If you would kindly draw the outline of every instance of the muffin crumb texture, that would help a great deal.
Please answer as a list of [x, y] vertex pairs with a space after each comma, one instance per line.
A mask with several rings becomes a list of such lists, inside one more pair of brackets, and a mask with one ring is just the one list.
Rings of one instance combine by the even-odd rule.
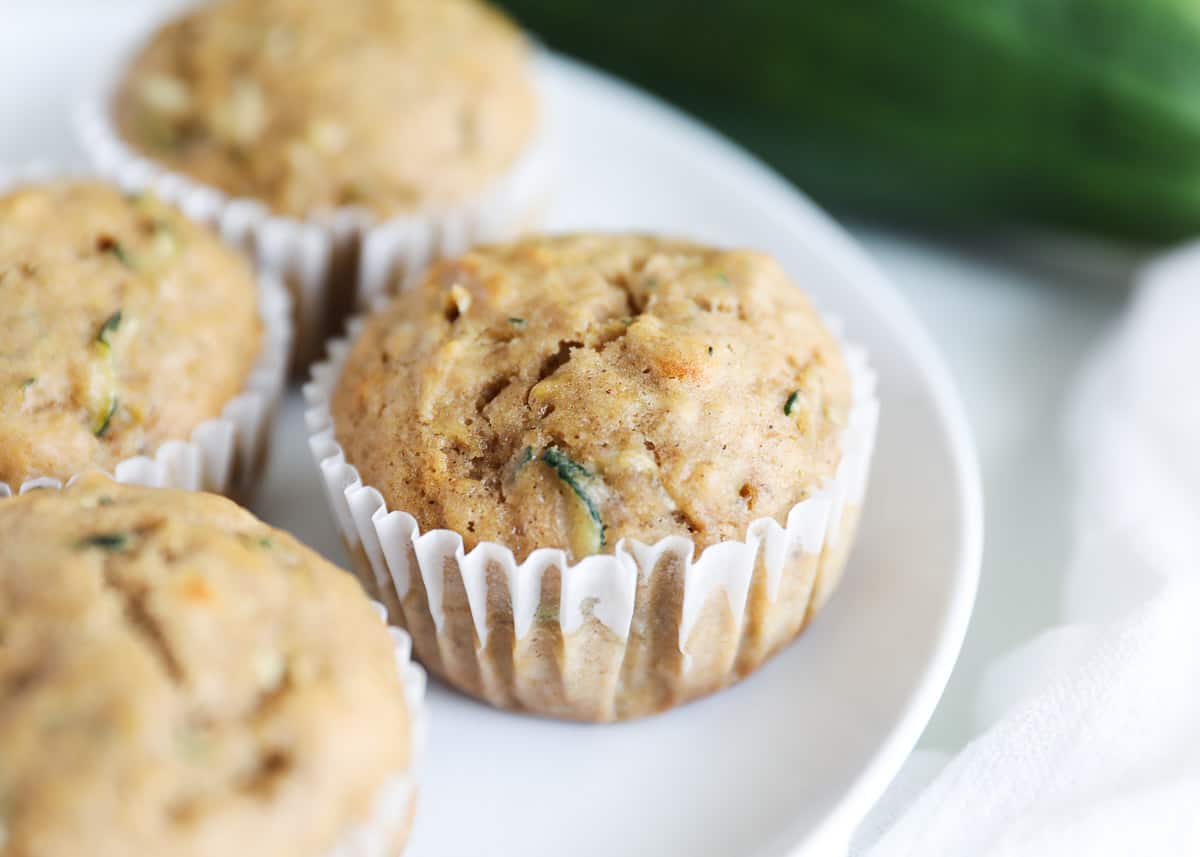
[[524, 38], [502, 14], [477, 0], [375, 0], [228, 0], [204, 5], [160, 30], [133, 63], [113, 103], [117, 126], [126, 141], [168, 167], [232, 195], [254, 197], [280, 213], [299, 217], [344, 206], [359, 206], [383, 216], [454, 203], [478, 193], [512, 165], [529, 142], [536, 123], [536, 102]]
[[0, 195], [0, 431], [0, 480], [15, 488], [28, 479], [45, 476], [64, 479], [91, 466], [111, 470], [121, 459], [151, 454], [167, 439], [187, 440], [195, 426], [215, 416], [244, 388], [263, 341], [254, 274], [248, 263], [214, 235], [150, 195], [128, 196], [107, 185], [88, 181], [61, 181], [16, 188]]
[[622, 537], [651, 544], [668, 535], [688, 536], [700, 549], [724, 539], [743, 539], [751, 521], [767, 516], [784, 524], [788, 511], [835, 474], [850, 403], [849, 378], [838, 347], [806, 298], [774, 260], [758, 252], [720, 250], [685, 242], [644, 236], [575, 235], [482, 248], [433, 267], [424, 282], [369, 319], [347, 359], [331, 404], [336, 437], [365, 483], [381, 490], [390, 508], [414, 514], [423, 530], [446, 527], [462, 535], [468, 549], [484, 539], [508, 545], [520, 561], [537, 547], [566, 547], [573, 558], [611, 551]]
[[407, 767], [407, 714], [390, 638], [354, 581], [285, 534], [266, 526], [227, 500], [211, 495], [127, 487], [92, 474], [65, 491], [38, 491], [0, 502], [0, 753], [0, 852], [15, 857], [126, 857], [137, 854], [183, 857], [320, 857], [348, 828], [367, 819], [374, 799], [387, 777]]

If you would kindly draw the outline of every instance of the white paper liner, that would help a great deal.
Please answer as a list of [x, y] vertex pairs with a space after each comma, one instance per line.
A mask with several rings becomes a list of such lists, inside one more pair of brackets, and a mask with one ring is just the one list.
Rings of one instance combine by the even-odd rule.
[[[248, 377], [244, 389], [223, 408], [220, 416], [200, 423], [188, 438], [164, 441], [151, 457], [139, 456], [119, 461], [111, 474], [116, 481], [123, 483], [206, 491], [234, 496], [247, 494], [257, 476], [265, 451], [271, 423], [286, 381], [292, 332], [291, 297], [275, 274], [257, 271], [259, 313], [263, 323], [263, 347]], [[36, 163], [17, 168], [0, 168], [0, 193], [13, 187], [60, 178], [95, 178], [86, 174], [63, 172], [48, 164]], [[62, 480], [48, 477], [31, 478], [15, 488], [0, 481], [0, 499], [37, 488], [62, 487]]]
[[[612, 554], [589, 556], [569, 567], [565, 551], [548, 548], [535, 550], [520, 564], [505, 545], [484, 541], [467, 553], [460, 534], [441, 528], [422, 534], [413, 515], [389, 509], [378, 489], [365, 485], [334, 436], [330, 402], [348, 352], [364, 321], [361, 316], [349, 324], [347, 337], [330, 342], [328, 360], [312, 367], [312, 380], [305, 387], [310, 448], [319, 467], [339, 531], [352, 552], [362, 551], [370, 565], [381, 593], [392, 589], [402, 602], [419, 574], [439, 641], [446, 623], [443, 599], [446, 568], [457, 567], [461, 576], [481, 653], [491, 633], [488, 617], [488, 572], [499, 568], [508, 590], [515, 640], [520, 641], [531, 633], [542, 596], [543, 576], [551, 567], [560, 570], [559, 624], [564, 637], [580, 629], [587, 617], [598, 620], [620, 640], [629, 639], [639, 588], [666, 558], [674, 560], [683, 580], [682, 614], [678, 623], [684, 675], [692, 666], [685, 646], [711, 595], [723, 591], [739, 633], [751, 585], [759, 562], [766, 566], [767, 598], [775, 602], [785, 566], [801, 557], [816, 557], [837, 550], [844, 512], [860, 507], [865, 494], [879, 414], [875, 375], [862, 348], [842, 342], [836, 320], [828, 326], [839, 336], [852, 383], [852, 404], [841, 439], [842, 459], [835, 474], [819, 491], [790, 509], [785, 527], [769, 517], [751, 522], [744, 541], [730, 540], [711, 545], [698, 555], [693, 540], [673, 535], [653, 545], [622, 539]], [[836, 572], [830, 582], [815, 581], [810, 609], [821, 606], [836, 580]]]
[[[341, 305], [357, 312], [368, 307], [375, 296], [423, 270], [430, 261], [462, 252], [474, 244], [507, 239], [536, 224], [549, 202], [555, 172], [552, 123], [546, 112], [544, 85], [535, 77], [542, 108], [534, 137], [521, 157], [481, 195], [452, 206], [404, 214], [381, 222], [362, 207], [345, 207], [297, 218], [274, 214], [266, 205], [252, 198], [234, 197], [169, 169], [124, 143], [108, 109], [126, 65], [121, 64], [118, 74], [81, 103], [76, 112], [75, 130], [82, 146], [95, 168], [104, 176], [133, 192], [150, 188], [196, 220], [214, 227], [226, 240], [253, 254], [264, 269], [275, 272], [293, 294], [295, 321], [294, 349], [301, 364], [319, 357], [328, 323], [328, 309]], [[359, 262], [357, 277], [348, 284], [353, 295], [335, 294], [336, 288], [348, 287], [338, 276], [355, 257]]]
[[[368, 819], [344, 833], [335, 847], [321, 857], [397, 857], [396, 845], [410, 823], [416, 801], [428, 725], [428, 714], [425, 702], [426, 676], [423, 669], [411, 661], [412, 641], [406, 631], [389, 626], [395, 652], [396, 664], [404, 689], [409, 720], [410, 748], [409, 769], [389, 778], [380, 790]], [[372, 602], [382, 622], [387, 622], [386, 608], [377, 602]]]

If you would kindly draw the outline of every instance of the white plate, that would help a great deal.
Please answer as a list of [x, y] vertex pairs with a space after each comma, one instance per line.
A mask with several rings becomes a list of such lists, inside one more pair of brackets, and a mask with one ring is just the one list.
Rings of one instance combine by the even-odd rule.
[[[672, 855], [757, 857], [826, 854], [839, 847], [913, 747], [943, 688], [965, 632], [978, 574], [981, 520], [977, 467], [960, 409], [944, 368], [905, 305], [846, 235], [778, 178], [727, 143], [635, 90], [570, 63], [550, 58], [541, 64], [560, 122], [564, 181], [551, 226], [656, 229], [768, 250], [778, 256], [827, 309], [843, 317], [849, 335], [869, 346], [881, 378], [883, 418], [872, 486], [860, 541], [841, 590], [802, 639], [745, 683], [707, 700], [648, 721], [605, 727], [567, 725], [496, 712], [443, 689], [432, 690], [433, 726], [422, 798], [409, 857], [631, 857]], [[0, 69], [22, 85], [0, 90], [0, 150], [5, 158], [67, 157], [69, 95], [109, 62], [124, 41], [176, 0], [59, 1], [15, 0], [0, 31]], [[291, 530], [338, 561], [343, 561], [303, 439], [298, 397], [293, 396], [279, 424], [270, 474], [256, 508], [264, 517]]]
[[[563, 59], [544, 57], [539, 64], [558, 120], [563, 181], [550, 228], [640, 228], [765, 249], [777, 256], [825, 309], [843, 318], [848, 336], [868, 346], [881, 377], [882, 418], [879, 444], [861, 536], [840, 591], [799, 641], [742, 684], [706, 700], [649, 720], [605, 727], [571, 725], [498, 712], [441, 687], [433, 688], [431, 741], [414, 837], [406, 857], [662, 857], [666, 855], [761, 857], [828, 853], [839, 848], [906, 758], [933, 711], [961, 645], [975, 593], [981, 550], [981, 503], [977, 462], [949, 376], [915, 319], [880, 273], [843, 232], [782, 180], [709, 131], [626, 85]], [[256, 511], [344, 563], [303, 439], [300, 403], [294, 394], [278, 427], [273, 461]]]

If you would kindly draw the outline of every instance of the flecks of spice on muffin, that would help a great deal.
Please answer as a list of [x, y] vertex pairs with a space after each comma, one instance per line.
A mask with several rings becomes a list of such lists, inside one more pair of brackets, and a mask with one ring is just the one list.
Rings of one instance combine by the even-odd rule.
[[123, 458], [151, 453], [165, 440], [186, 439], [198, 424], [215, 416], [244, 386], [262, 341], [254, 271], [236, 251], [150, 194], [131, 196], [104, 184], [86, 180], [61, 180], [20, 186], [0, 194], [0, 328], [6, 332], [0, 348], [0, 482], [15, 484], [40, 475], [63, 479], [90, 466], [110, 469]]
[[369, 320], [347, 359], [331, 405], [337, 439], [366, 482], [382, 492], [390, 508], [411, 512], [424, 529], [447, 528], [462, 534], [468, 547], [486, 539], [510, 546], [520, 559], [537, 547], [564, 547], [576, 558], [611, 550], [622, 537], [652, 543], [668, 535], [685, 535], [702, 547], [727, 538], [742, 538], [750, 521], [767, 515], [783, 522], [789, 510], [835, 473], [850, 396], [849, 379], [837, 344], [802, 293], [773, 260], [761, 254], [642, 236], [583, 235], [530, 239], [476, 250], [434, 267], [423, 282]]

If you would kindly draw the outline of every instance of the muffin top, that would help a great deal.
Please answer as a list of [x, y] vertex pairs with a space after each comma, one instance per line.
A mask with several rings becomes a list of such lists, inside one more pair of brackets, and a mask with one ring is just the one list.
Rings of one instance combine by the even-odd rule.
[[152, 453], [166, 439], [186, 439], [198, 424], [217, 415], [244, 386], [262, 345], [254, 272], [241, 255], [221, 244], [217, 237], [151, 196], [129, 197], [106, 185], [83, 181], [59, 181], [0, 193], [0, 480], [14, 486], [37, 475], [65, 478], [92, 465], [111, 470], [123, 458]]
[[626, 536], [649, 544], [673, 533], [692, 538], [701, 548], [723, 539], [744, 538], [749, 522], [764, 516], [784, 522], [789, 509], [835, 473], [850, 402], [849, 378], [837, 345], [803, 294], [772, 259], [755, 251], [727, 251], [655, 237], [577, 235], [486, 247], [433, 267], [424, 282], [369, 319], [350, 352], [331, 404], [336, 437], [366, 483], [380, 489], [391, 508], [412, 513], [423, 529], [446, 528], [460, 532], [469, 548], [484, 539], [507, 544], [520, 560], [537, 547], [566, 547], [574, 558], [612, 550]]
[[299, 216], [347, 205], [361, 206], [383, 216], [451, 203], [477, 193], [513, 163], [532, 137], [536, 108], [524, 38], [505, 17], [477, 0], [224, 0], [204, 5], [161, 29], [132, 65], [114, 103], [117, 124], [125, 140], [167, 166], [232, 195], [255, 197], [280, 213]]
[[0, 852], [13, 855], [123, 857], [129, 855], [299, 857], [324, 854], [348, 827], [367, 818], [375, 795], [388, 776], [407, 768], [409, 739], [404, 697], [389, 636], [354, 580], [281, 531], [272, 529], [227, 500], [213, 495], [124, 486], [92, 473], [64, 491], [41, 490], [0, 502], [0, 745]]

